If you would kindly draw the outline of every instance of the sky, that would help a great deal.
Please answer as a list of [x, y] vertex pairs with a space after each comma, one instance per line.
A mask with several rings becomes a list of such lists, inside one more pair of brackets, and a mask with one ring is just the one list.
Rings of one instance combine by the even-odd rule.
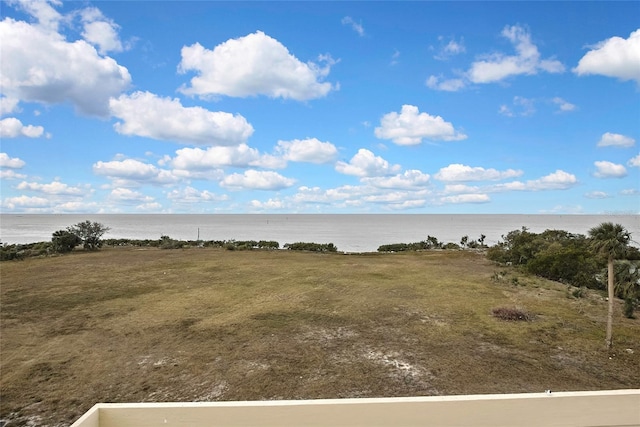
[[367, 2], [59, 1], [13, 0], [0, 2], [0, 213], [325, 213], [640, 214], [640, 2], [426, 2]]

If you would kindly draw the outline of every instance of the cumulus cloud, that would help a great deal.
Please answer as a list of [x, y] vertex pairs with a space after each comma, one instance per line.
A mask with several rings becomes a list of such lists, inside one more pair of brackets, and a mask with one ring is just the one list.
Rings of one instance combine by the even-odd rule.
[[183, 47], [181, 51], [182, 59], [179, 65], [179, 72], [195, 71], [197, 76], [192, 78], [189, 86], [182, 86], [181, 91], [186, 94], [205, 96], [225, 95], [235, 97], [244, 97], [258, 95], [264, 95], [274, 98], [281, 98], [299, 100], [307, 100], [323, 97], [337, 87], [328, 82], [322, 82], [335, 62], [328, 56], [321, 57], [318, 62], [323, 62], [324, 66], [311, 62], [303, 63], [290, 53], [284, 45], [260, 31], [242, 37], [228, 40], [209, 51], [198, 43]]
[[628, 147], [632, 147], [635, 143], [635, 139], [621, 134], [607, 132], [602, 135], [596, 146], [600, 147], [604, 147], [611, 146], [627, 148]]
[[640, 153], [629, 160], [627, 164], [631, 167], [640, 167]]
[[531, 40], [531, 36], [528, 30], [521, 26], [505, 26], [500, 35], [507, 39], [513, 46], [516, 52], [515, 56], [502, 53], [485, 54], [472, 63], [469, 69], [463, 73], [461, 78], [444, 80], [440, 77], [432, 76], [427, 79], [427, 86], [433, 89], [453, 91], [461, 89], [470, 83], [480, 84], [495, 83], [514, 76], [523, 75], [533, 75], [540, 72], [557, 73], [564, 72], [565, 68], [562, 63], [554, 59], [542, 59], [537, 47]]
[[9, 114], [20, 111], [18, 106], [19, 100], [14, 98], [10, 98], [5, 96], [0, 96], [0, 116]]
[[19, 158], [15, 157], [11, 157], [6, 153], [0, 151], [0, 168], [20, 169], [25, 166], [25, 162]]
[[437, 77], [433, 75], [429, 76], [425, 83], [427, 87], [436, 90], [454, 92], [459, 90], [465, 87], [467, 83], [463, 78], [445, 79], [441, 76]]
[[155, 166], [132, 159], [125, 159], [106, 162], [100, 161], [96, 162], [93, 166], [93, 172], [97, 175], [103, 176], [116, 180], [120, 183], [136, 184], [147, 183], [161, 185], [175, 183], [179, 179], [169, 171], [157, 168]]
[[591, 199], [605, 199], [610, 197], [610, 195], [605, 192], [601, 191], [592, 191], [585, 194], [585, 197]]
[[346, 17], [342, 18], [341, 23], [344, 25], [350, 26], [358, 35], [362, 37], [365, 35], [365, 31], [362, 25], [349, 16], [344, 16]]
[[39, 27], [43, 30], [52, 32], [56, 32], [63, 17], [53, 6], [61, 6], [62, 2], [58, 0], [51, 0], [47, 1], [41, 0], [37, 1], [29, 0], [11, 0], [7, 2], [21, 9], [36, 19]]
[[408, 170], [403, 173], [394, 176], [384, 177], [366, 177], [362, 179], [362, 182], [377, 188], [386, 189], [417, 189], [422, 188], [428, 185], [430, 181], [430, 175], [417, 170]]
[[624, 81], [633, 80], [640, 84], [640, 29], [632, 32], [627, 39], [619, 37], [612, 37], [598, 43], [588, 52], [581, 58], [578, 64], [572, 71], [580, 76], [587, 75], [601, 75], [616, 78]]
[[98, 47], [99, 53], [103, 55], [109, 52], [122, 52], [124, 48], [118, 34], [119, 26], [114, 22], [104, 16], [100, 10], [94, 7], [89, 7], [84, 9], [80, 12], [83, 28], [82, 37], [87, 41]]
[[176, 151], [176, 156], [170, 161], [171, 167], [182, 170], [205, 170], [223, 167], [247, 167], [255, 164], [260, 160], [260, 155], [257, 149], [252, 148], [245, 144], [241, 144], [235, 147], [210, 147], [204, 150], [200, 148], [185, 148]]
[[577, 106], [559, 97], [555, 97], [552, 99], [552, 103], [558, 106], [558, 110], [557, 112], [561, 113], [568, 112], [576, 110]]
[[440, 200], [442, 203], [449, 204], [476, 203], [487, 203], [491, 201], [490, 197], [486, 194], [457, 194], [459, 195], [446, 196], [441, 198]]
[[50, 104], [71, 102], [80, 113], [105, 117], [109, 114], [108, 99], [123, 92], [132, 83], [128, 70], [109, 57], [100, 56], [94, 47], [82, 39], [69, 43], [62, 35], [22, 21], [6, 18], [0, 22], [0, 36], [2, 40], [1, 83], [3, 94], [9, 99]]
[[22, 137], [37, 138], [43, 135], [45, 129], [41, 126], [23, 125], [19, 119], [15, 118], [7, 118], [0, 120], [0, 138], [13, 138]]
[[286, 207], [286, 203], [279, 199], [271, 199], [271, 198], [266, 201], [253, 200], [250, 202], [250, 206], [255, 209], [266, 210], [278, 210]]
[[388, 176], [397, 173], [400, 169], [400, 165], [392, 165], [380, 156], [376, 156], [370, 151], [366, 149], [359, 149], [357, 152], [348, 163], [342, 161], [338, 161], [335, 166], [335, 170], [340, 173], [353, 176], [363, 177]]
[[113, 202], [125, 204], [129, 204], [150, 203], [154, 201], [153, 197], [145, 195], [143, 193], [127, 188], [114, 188], [109, 195], [108, 199]]
[[315, 138], [308, 138], [303, 140], [296, 139], [289, 141], [278, 141], [276, 151], [281, 154], [284, 159], [288, 161], [313, 163], [318, 164], [323, 164], [333, 162], [338, 152], [336, 147], [331, 142], [322, 142]]
[[394, 112], [387, 113], [381, 119], [381, 126], [375, 128], [374, 132], [377, 137], [381, 139], [388, 139], [399, 145], [416, 145], [421, 143], [423, 139], [451, 141], [466, 139], [466, 135], [455, 129], [451, 123], [445, 121], [441, 116], [432, 116], [426, 113], [420, 113], [417, 106], [410, 105], [403, 105], [400, 113]]
[[255, 190], [279, 190], [291, 187], [295, 184], [295, 179], [288, 178], [272, 171], [267, 171], [247, 170], [242, 174], [236, 173], [226, 176], [220, 183], [221, 186], [238, 190], [250, 189]]
[[3, 200], [2, 205], [5, 208], [9, 210], [26, 209], [26, 210], [35, 209], [39, 209], [51, 206], [53, 204], [49, 199], [41, 197], [33, 197], [22, 195], [23, 196], [11, 197], [7, 198]]
[[10, 180], [25, 179], [27, 175], [16, 172], [14, 169], [0, 169], [0, 179], [5, 180]]
[[554, 172], [535, 180], [529, 180], [525, 182], [518, 181], [496, 184], [484, 189], [484, 191], [491, 192], [518, 191], [535, 191], [558, 190], [563, 190], [568, 189], [576, 185], [578, 182], [577, 178], [572, 174], [559, 169]]
[[594, 172], [594, 176], [598, 178], [621, 178], [626, 176], [627, 174], [626, 168], [622, 165], [613, 163], [608, 161], [595, 161], [594, 164], [596, 168], [596, 172]]
[[490, 83], [500, 81], [511, 76], [536, 74], [540, 71], [555, 73], [559, 73], [564, 71], [564, 66], [559, 61], [551, 59], [541, 59], [540, 54], [536, 46], [532, 43], [530, 34], [525, 28], [516, 25], [514, 26], [506, 26], [502, 31], [501, 35], [512, 43], [516, 51], [516, 55], [506, 55], [499, 53], [488, 55], [483, 59], [473, 63], [468, 73], [470, 81], [474, 83]]
[[440, 169], [433, 177], [441, 181], [453, 182], [476, 181], [490, 181], [499, 180], [517, 177], [524, 173], [520, 170], [508, 169], [504, 171], [499, 171], [492, 168], [486, 169], [482, 167], [473, 167], [461, 164], [451, 164], [448, 166]]
[[17, 185], [17, 189], [37, 192], [49, 195], [81, 196], [82, 196], [91, 191], [86, 188], [78, 187], [73, 187], [59, 181], [54, 181], [47, 184], [43, 184], [35, 182], [28, 182], [24, 181]]
[[253, 133], [254, 129], [242, 115], [223, 112], [212, 112], [201, 107], [184, 107], [178, 99], [162, 98], [152, 93], [139, 91], [129, 95], [122, 95], [118, 98], [111, 99], [109, 104], [112, 115], [122, 120], [114, 125], [115, 130], [119, 133], [126, 135], [132, 135], [199, 145], [230, 146], [244, 143]]
[[207, 190], [199, 190], [190, 186], [184, 187], [186, 188], [171, 190], [166, 197], [174, 203], [183, 204], [187, 204], [207, 202], [223, 201], [228, 200], [228, 196], [224, 195], [218, 195]]

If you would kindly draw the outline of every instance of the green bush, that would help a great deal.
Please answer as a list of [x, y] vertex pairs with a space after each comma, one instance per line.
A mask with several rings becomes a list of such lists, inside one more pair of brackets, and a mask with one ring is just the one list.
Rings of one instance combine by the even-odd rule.
[[325, 244], [309, 242], [298, 242], [294, 243], [288, 243], [284, 245], [284, 248], [290, 250], [306, 251], [317, 252], [337, 252], [337, 247], [332, 243]]

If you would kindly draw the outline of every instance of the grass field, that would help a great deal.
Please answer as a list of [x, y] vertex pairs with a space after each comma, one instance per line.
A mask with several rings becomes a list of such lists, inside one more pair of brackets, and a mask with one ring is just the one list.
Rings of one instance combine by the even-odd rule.
[[[171, 250], [123, 248], [1, 263], [0, 417], [13, 425], [66, 426], [97, 402], [195, 401], [375, 397], [611, 389], [640, 388], [640, 320], [624, 318], [618, 305], [614, 327], [614, 349], [604, 349], [606, 303], [598, 292], [588, 292], [584, 298], [572, 298], [566, 286], [527, 275], [488, 262], [482, 254], [470, 251], [436, 251], [390, 254], [322, 254], [287, 251], [229, 251], [218, 249], [193, 249]], [[491, 316], [495, 307], [520, 308], [533, 316], [529, 322], [506, 322]]]

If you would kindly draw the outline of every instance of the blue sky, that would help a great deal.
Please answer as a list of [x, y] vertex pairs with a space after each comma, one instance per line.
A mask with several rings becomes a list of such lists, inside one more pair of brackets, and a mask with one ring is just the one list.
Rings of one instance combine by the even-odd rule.
[[1, 101], [0, 133], [1, 213], [640, 213], [640, 2], [133, 2], [2, 1], [0, 37]]

